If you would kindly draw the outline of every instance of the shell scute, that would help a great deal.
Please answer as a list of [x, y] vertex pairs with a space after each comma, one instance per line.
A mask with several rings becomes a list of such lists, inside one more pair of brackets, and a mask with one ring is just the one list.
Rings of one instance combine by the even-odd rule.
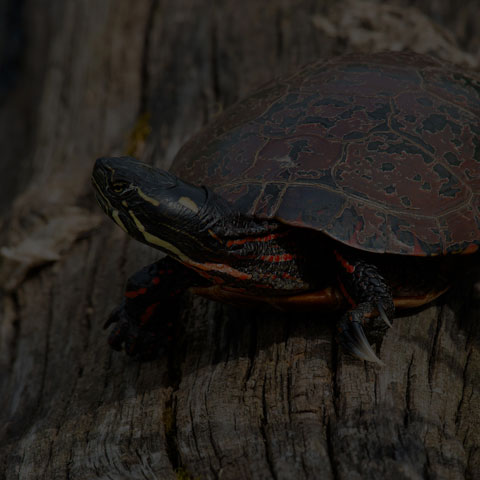
[[173, 165], [173, 171], [186, 180], [207, 185], [244, 212], [264, 218], [276, 218], [288, 224], [319, 230], [339, 241], [356, 248], [377, 252], [417, 255], [434, 255], [450, 252], [473, 251], [480, 243], [480, 78], [434, 59], [417, 54], [388, 52], [374, 55], [349, 55], [307, 66], [296, 74], [264, 89], [225, 111], [181, 149]]

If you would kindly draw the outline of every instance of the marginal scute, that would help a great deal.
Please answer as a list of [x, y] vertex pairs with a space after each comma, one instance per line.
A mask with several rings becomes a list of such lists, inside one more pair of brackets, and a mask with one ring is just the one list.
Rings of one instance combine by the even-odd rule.
[[172, 166], [173, 172], [189, 182], [208, 186], [246, 213], [263, 218], [275, 218], [287, 224], [314, 229], [350, 246], [369, 251], [422, 256], [449, 253], [471, 253], [480, 243], [480, 79], [477, 74], [465, 72], [430, 57], [411, 53], [386, 52], [372, 55], [352, 54], [309, 65], [290, 77], [265, 87], [260, 91], [226, 110], [181, 149]]

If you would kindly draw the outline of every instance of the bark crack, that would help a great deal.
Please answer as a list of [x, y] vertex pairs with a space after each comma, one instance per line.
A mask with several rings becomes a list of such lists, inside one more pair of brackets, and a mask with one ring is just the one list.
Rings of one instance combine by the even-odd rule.
[[461, 397], [455, 414], [455, 424], [458, 433], [460, 427], [461, 417], [461, 411], [465, 401], [466, 390], [467, 384], [467, 370], [469, 366], [472, 350], [470, 349], [467, 355], [463, 372], [462, 378], [463, 382], [462, 391]]
[[284, 15], [282, 9], [277, 9], [275, 17], [275, 23], [276, 45], [276, 55], [277, 59], [281, 59], [283, 55], [284, 50], [284, 46], [283, 23], [283, 17]]
[[411, 378], [411, 370], [413, 363], [414, 355], [412, 354], [407, 370], [407, 379], [405, 395], [405, 406], [404, 423], [404, 427], [408, 426], [410, 420], [411, 410], [411, 393], [412, 389]]
[[266, 428], [268, 424], [268, 411], [266, 399], [266, 374], [263, 379], [262, 394], [262, 414], [260, 428], [260, 432], [264, 443], [265, 449], [265, 456], [269, 472], [274, 480], [277, 480], [277, 476], [275, 471], [273, 458], [271, 449], [271, 445], [266, 431]]
[[[207, 417], [207, 421], [209, 440], [216, 458], [218, 459], [219, 463], [219, 467], [217, 470], [212, 463], [211, 459], [209, 462], [210, 470], [214, 478], [216, 479], [220, 478], [217, 472], [222, 468], [221, 452], [219, 452], [215, 441], [212, 429], [212, 424], [210, 420], [211, 417], [208, 408], [207, 401], [207, 397], [205, 394], [204, 401], [205, 410]], [[213, 377], [210, 377], [209, 384], [207, 388], [207, 393], [210, 389], [210, 383]]]
[[254, 369], [256, 355], [257, 351], [257, 344], [258, 328], [256, 321], [249, 322], [250, 332], [250, 336], [248, 350], [248, 358], [249, 362], [246, 370], [243, 383], [244, 385], [244, 389], [246, 392], [248, 382], [252, 375], [253, 367]]
[[210, 39], [211, 61], [211, 79], [212, 89], [214, 100], [215, 105], [219, 105], [221, 93], [220, 82], [219, 60], [218, 55], [218, 36], [216, 20], [214, 15], [212, 25], [210, 31]]
[[20, 334], [21, 310], [18, 294], [15, 290], [9, 296], [12, 304], [13, 310], [13, 317], [12, 322], [13, 334], [10, 343], [10, 369], [12, 369], [17, 357], [19, 341]]
[[149, 54], [151, 46], [151, 38], [154, 27], [154, 21], [156, 16], [156, 12], [159, 6], [159, 0], [151, 0], [144, 32], [144, 37], [142, 53], [141, 67], [140, 92], [140, 101], [139, 116], [146, 112], [148, 109], [147, 105], [149, 104], [149, 95], [148, 88], [150, 83], [149, 62]]
[[428, 368], [428, 383], [430, 387], [430, 391], [432, 391], [433, 376], [436, 364], [435, 360], [437, 355], [438, 341], [442, 324], [442, 311], [437, 317], [436, 324], [436, 328], [432, 344], [431, 352], [429, 357]]
[[51, 329], [53, 321], [53, 317], [54, 313], [53, 311], [54, 299], [53, 290], [50, 290], [49, 295], [47, 322], [45, 329], [45, 353], [42, 367], [40, 383], [37, 399], [37, 405], [34, 412], [33, 416], [35, 416], [40, 408], [42, 404], [47, 372], [49, 355], [50, 351], [50, 343]]
[[177, 441], [177, 405], [173, 392], [166, 401], [164, 406], [163, 419], [165, 431], [166, 453], [173, 470], [176, 472], [181, 467], [180, 454]]
[[[165, 402], [163, 412], [163, 419], [165, 435], [166, 453], [173, 470], [177, 473], [184, 470], [181, 458], [181, 453], [178, 444], [177, 435], [178, 431], [177, 422], [177, 406], [176, 393], [179, 387], [181, 381], [182, 375], [179, 365], [178, 359], [181, 354], [182, 358], [184, 353], [184, 348], [180, 348], [174, 352], [169, 352], [167, 363], [167, 373], [170, 386], [172, 390], [170, 395]], [[193, 417], [192, 419], [192, 429], [193, 427]], [[194, 434], [195, 443], [196, 438]]]
[[326, 425], [327, 452], [331, 468], [332, 475], [334, 480], [339, 480], [340, 478], [336, 463], [333, 441], [331, 422], [328, 418]]
[[335, 417], [338, 418], [338, 400], [340, 397], [340, 393], [339, 386], [337, 381], [338, 367], [338, 355], [339, 357], [338, 349], [338, 345], [334, 337], [332, 337], [331, 344], [331, 372], [332, 394], [332, 401]]

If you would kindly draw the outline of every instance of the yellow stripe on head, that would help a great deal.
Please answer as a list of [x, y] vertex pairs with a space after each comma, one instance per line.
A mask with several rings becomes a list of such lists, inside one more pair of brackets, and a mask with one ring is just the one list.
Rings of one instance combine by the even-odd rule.
[[138, 187], [136, 187], [136, 189], [140, 197], [146, 201], [154, 205], [155, 206], [157, 206], [161, 203], [157, 200], [147, 195]]
[[113, 210], [112, 213], [112, 218], [119, 227], [127, 233], [129, 233], [127, 229], [121, 219], [120, 220], [119, 211], [117, 210]]

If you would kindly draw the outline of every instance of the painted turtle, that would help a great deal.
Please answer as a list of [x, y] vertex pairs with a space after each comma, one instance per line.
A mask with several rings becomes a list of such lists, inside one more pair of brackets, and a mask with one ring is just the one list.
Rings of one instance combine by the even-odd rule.
[[117, 323], [108, 340], [113, 348], [150, 356], [171, 333], [175, 300], [186, 288], [208, 297], [235, 303], [268, 303], [279, 309], [343, 309], [338, 322], [339, 342], [351, 353], [364, 360], [379, 361], [366, 338], [363, 327], [373, 335], [382, 334], [397, 308], [417, 306], [431, 302], [448, 288], [450, 272], [458, 267], [459, 258], [451, 253], [474, 254], [480, 244], [480, 78], [416, 53], [386, 53], [371, 55], [349, 55], [307, 66], [296, 74], [267, 87], [223, 112], [180, 150], [169, 173], [125, 157], [97, 159], [92, 178], [100, 205], [119, 226], [138, 240], [165, 252], [168, 256], [129, 278], [123, 303], [112, 314], [107, 324]]

